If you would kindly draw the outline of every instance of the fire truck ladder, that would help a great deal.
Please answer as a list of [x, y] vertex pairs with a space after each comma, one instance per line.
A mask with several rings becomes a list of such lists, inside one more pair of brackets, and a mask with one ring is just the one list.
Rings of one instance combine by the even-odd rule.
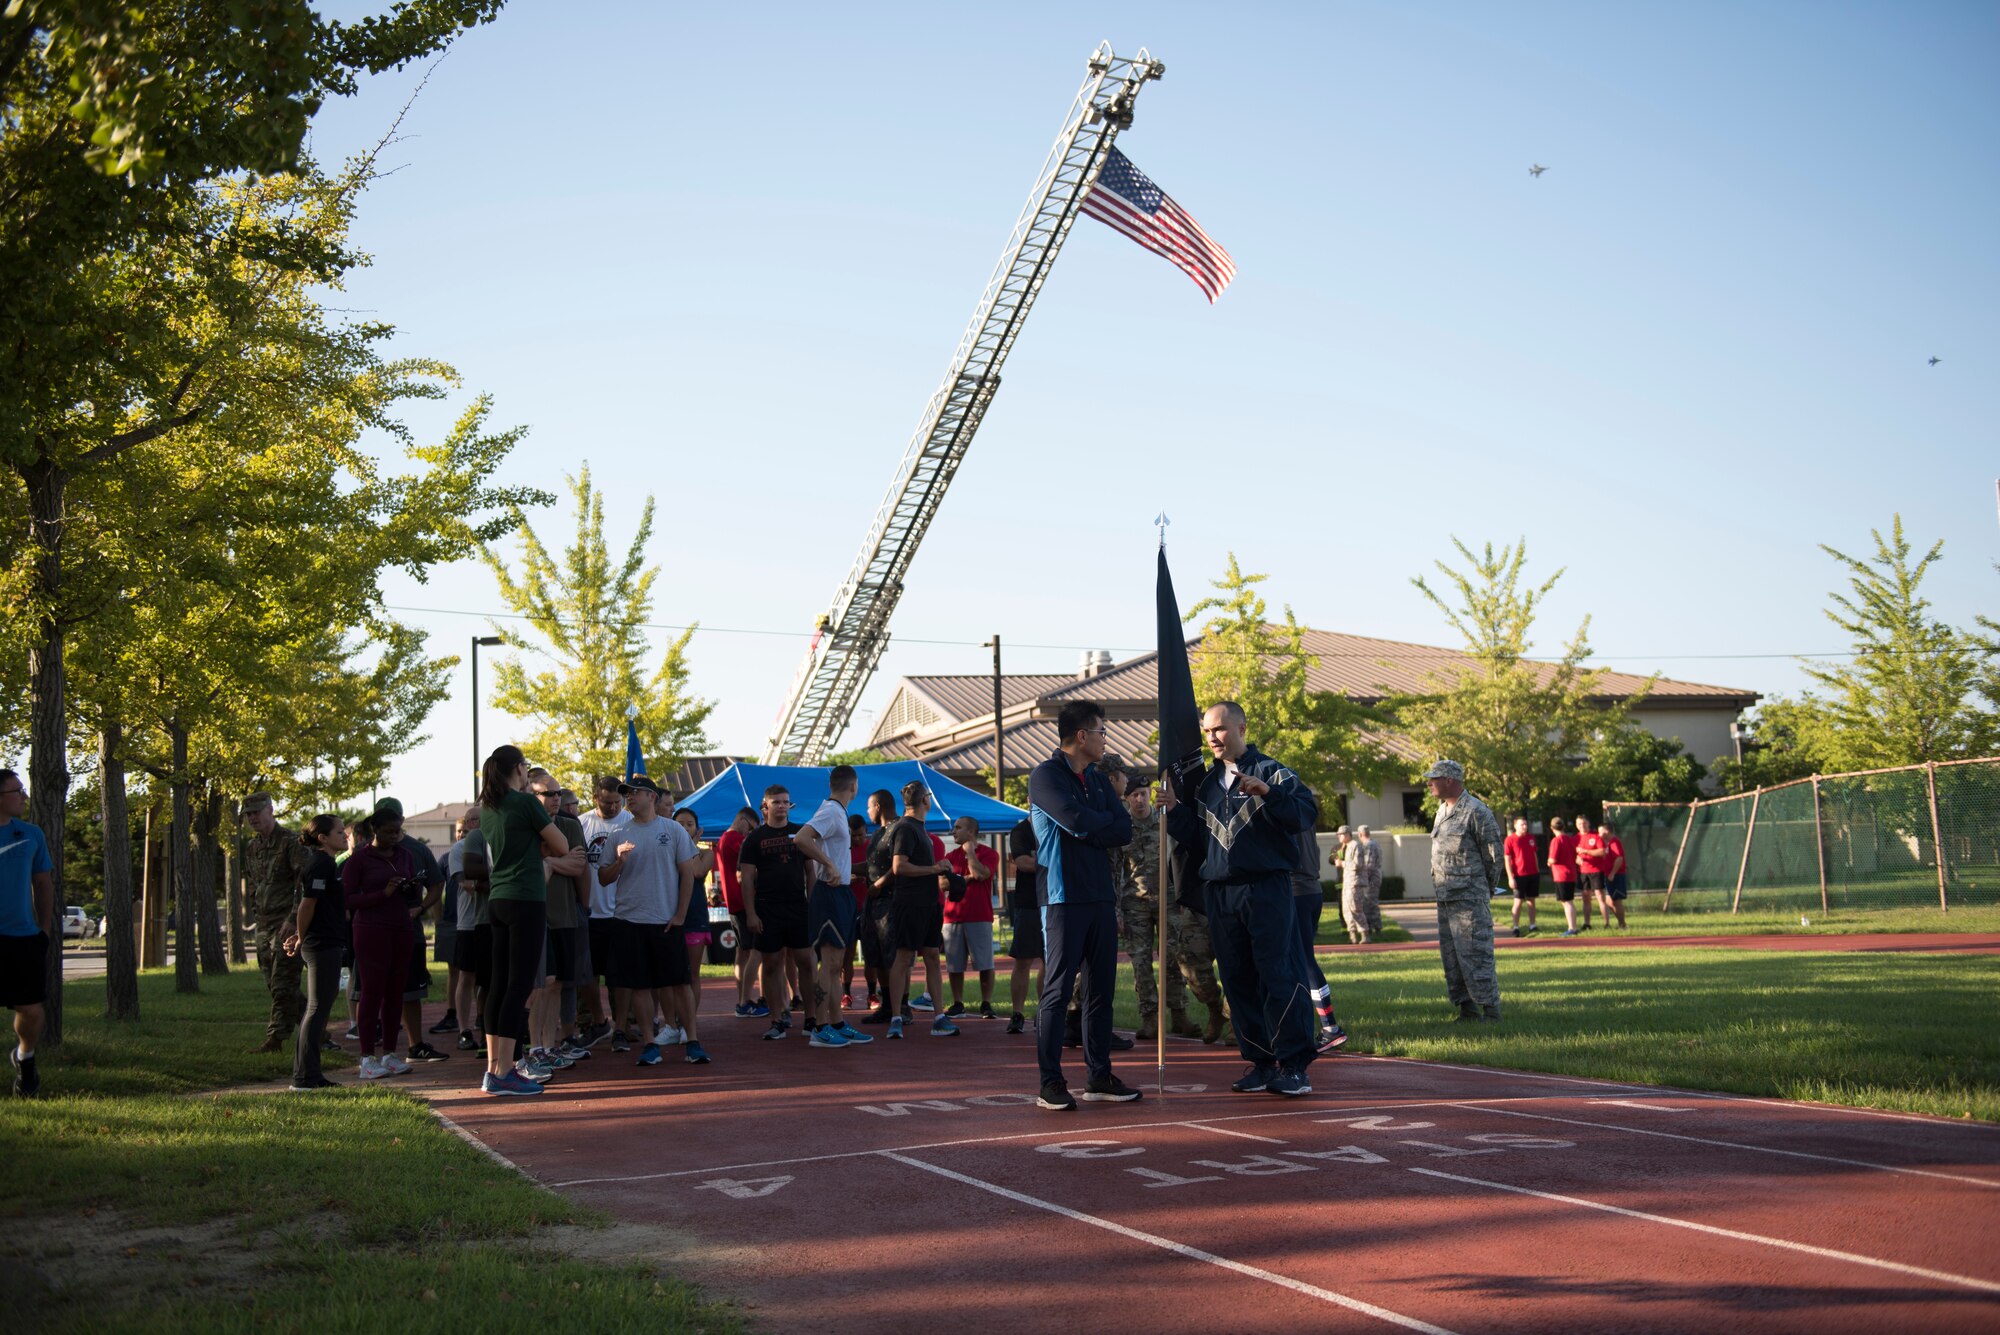
[[1135, 100], [1144, 83], [1163, 77], [1164, 67], [1142, 48], [1134, 58], [1118, 57], [1106, 42], [1093, 53], [1079, 91], [938, 389], [930, 399], [850, 572], [816, 629], [762, 757], [764, 763], [819, 764], [844, 730], [889, 641], [889, 622], [915, 554], [1000, 384], [1000, 370], [1117, 134], [1131, 124]]

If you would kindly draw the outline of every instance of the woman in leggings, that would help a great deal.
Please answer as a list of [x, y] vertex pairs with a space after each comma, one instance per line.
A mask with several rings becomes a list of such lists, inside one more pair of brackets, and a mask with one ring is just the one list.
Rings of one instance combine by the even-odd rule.
[[369, 1080], [409, 1073], [411, 1066], [395, 1053], [414, 931], [411, 909], [422, 891], [416, 859], [403, 844], [402, 814], [391, 798], [382, 800], [372, 817], [372, 839], [349, 857], [341, 868], [342, 893], [350, 915], [357, 1000], [357, 1024], [362, 1055], [358, 1077]]
[[488, 908], [493, 973], [487, 991], [485, 1020], [489, 1064], [481, 1086], [491, 1095], [539, 1095], [542, 1086], [515, 1069], [516, 1047], [528, 1041], [527, 1002], [542, 980], [542, 964], [547, 928], [545, 859], [562, 858], [569, 850], [568, 841], [536, 798], [525, 792], [527, 769], [524, 754], [512, 745], [499, 747], [483, 762], [478, 825], [487, 847], [489, 866]]
[[300, 879], [301, 892], [296, 935], [283, 943], [287, 954], [304, 957], [307, 1005], [298, 1032], [291, 1088], [296, 1092], [336, 1086], [322, 1074], [321, 1054], [330, 1012], [338, 995], [342, 961], [348, 938], [341, 874], [333, 858], [348, 847], [348, 833], [337, 816], [324, 814], [313, 818], [299, 836], [309, 852], [309, 862]]

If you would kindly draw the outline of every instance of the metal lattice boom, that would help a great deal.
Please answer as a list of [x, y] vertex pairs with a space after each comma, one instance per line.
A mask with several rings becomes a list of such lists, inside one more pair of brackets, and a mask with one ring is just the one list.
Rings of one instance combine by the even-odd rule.
[[1130, 126], [1135, 98], [1145, 83], [1162, 77], [1165, 68], [1142, 48], [1133, 58], [1117, 57], [1106, 42], [1091, 55], [1089, 70], [938, 389], [930, 400], [846, 580], [837, 591], [830, 612], [821, 618], [762, 757], [765, 763], [818, 764], [844, 730], [889, 641], [889, 622], [913, 558], [999, 386], [1001, 368], [1078, 213], [1079, 205], [1119, 131]]

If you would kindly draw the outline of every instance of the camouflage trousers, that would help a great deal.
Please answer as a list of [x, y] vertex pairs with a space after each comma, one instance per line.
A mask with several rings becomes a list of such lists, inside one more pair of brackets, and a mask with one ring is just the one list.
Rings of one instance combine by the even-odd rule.
[[1484, 886], [1438, 891], [1437, 909], [1440, 952], [1450, 1001], [1455, 1005], [1474, 1004], [1498, 1008], [1500, 999], [1495, 962], [1489, 890]]
[[293, 1037], [304, 1014], [305, 1004], [301, 983], [304, 966], [303, 955], [289, 956], [283, 952], [281, 935], [277, 929], [260, 929], [256, 933], [255, 944], [258, 964], [272, 1004], [267, 1026], [267, 1038], [282, 1040]]
[[[1168, 1013], [1172, 1018], [1186, 1015], [1189, 988], [1211, 1010], [1221, 1007], [1221, 992], [1215, 977], [1205, 921], [1176, 904], [1168, 909], [1168, 961], [1163, 969]], [[1159, 929], [1157, 901], [1147, 896], [1125, 895], [1120, 900], [1124, 944], [1132, 965], [1139, 1013], [1143, 1020], [1157, 1017], [1159, 1010], [1159, 984], [1155, 976]]]
[[1344, 884], [1342, 888], [1342, 914], [1351, 943], [1361, 943], [1380, 935], [1382, 929], [1379, 902], [1379, 887]]

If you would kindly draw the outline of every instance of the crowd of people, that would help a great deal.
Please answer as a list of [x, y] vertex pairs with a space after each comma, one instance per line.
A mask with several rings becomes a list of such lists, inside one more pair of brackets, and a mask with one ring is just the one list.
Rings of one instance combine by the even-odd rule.
[[[1560, 817], [1550, 818], [1546, 850], [1538, 842], [1526, 818], [1517, 818], [1504, 842], [1507, 887], [1512, 895], [1512, 934], [1517, 937], [1538, 933], [1536, 910], [1544, 865], [1565, 920], [1564, 938], [1592, 930], [1591, 911], [1594, 903], [1607, 927], [1615, 920], [1620, 928], [1626, 926], [1625, 906], [1629, 886], [1625, 846], [1608, 819], [1594, 824], [1587, 816], [1578, 815], [1568, 824]], [[1520, 920], [1525, 906], [1529, 925], [1524, 929]]]

